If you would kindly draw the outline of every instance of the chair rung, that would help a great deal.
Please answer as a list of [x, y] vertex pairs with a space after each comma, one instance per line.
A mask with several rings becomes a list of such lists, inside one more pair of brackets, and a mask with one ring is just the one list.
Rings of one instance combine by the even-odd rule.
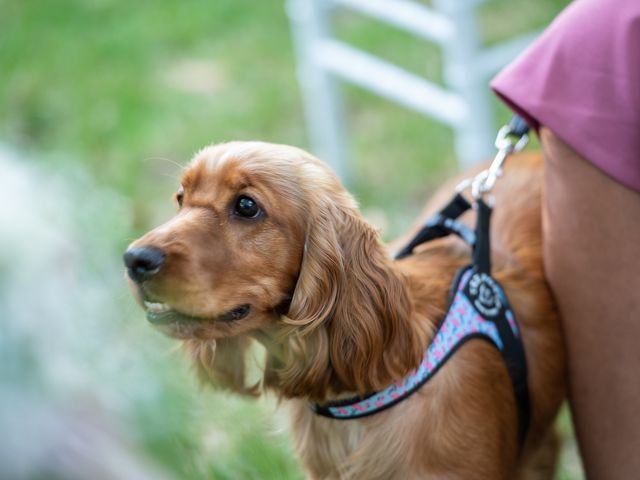
[[468, 110], [463, 100], [458, 96], [431, 82], [367, 53], [333, 40], [324, 40], [317, 43], [314, 49], [314, 61], [332, 74], [370, 90], [379, 95], [396, 102], [410, 109], [435, 118], [452, 126], [459, 126], [467, 116]]
[[344, 7], [395, 26], [425, 39], [441, 43], [451, 40], [454, 34], [454, 27], [447, 17], [413, 1], [403, 0], [331, 0], [334, 5]]

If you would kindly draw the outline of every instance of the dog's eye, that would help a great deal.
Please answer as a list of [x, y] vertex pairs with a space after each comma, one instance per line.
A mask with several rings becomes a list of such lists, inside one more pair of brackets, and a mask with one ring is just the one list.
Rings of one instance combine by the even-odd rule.
[[178, 204], [179, 207], [181, 207], [183, 202], [184, 194], [184, 189], [182, 185], [181, 185], [175, 195], [175, 199]]
[[250, 197], [243, 195], [236, 200], [234, 211], [235, 215], [246, 218], [255, 218], [259, 216], [261, 212], [261, 210], [257, 203]]

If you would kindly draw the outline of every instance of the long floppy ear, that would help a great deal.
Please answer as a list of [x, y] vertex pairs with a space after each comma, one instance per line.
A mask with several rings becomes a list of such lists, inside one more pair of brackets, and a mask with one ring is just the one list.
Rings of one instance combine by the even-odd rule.
[[340, 243], [339, 232], [336, 226], [342, 216], [336, 208], [329, 204], [312, 213], [306, 235], [303, 258], [299, 275], [289, 310], [290, 323], [299, 326], [303, 326], [310, 330], [315, 328], [322, 321], [332, 316], [337, 303], [344, 274], [344, 263]]
[[419, 336], [413, 331], [410, 318], [412, 305], [402, 278], [395, 270], [375, 230], [365, 222], [355, 209], [337, 206], [328, 202], [313, 213], [307, 235], [305, 251], [298, 282], [286, 322], [297, 328], [289, 332], [290, 357], [281, 371], [283, 380], [293, 387], [297, 381], [307, 392], [295, 388], [287, 392], [322, 397], [321, 389], [355, 390], [362, 394], [382, 388], [401, 377], [418, 364], [422, 353]]
[[206, 342], [199, 340], [186, 340], [183, 346], [191, 358], [198, 377], [203, 385], [210, 384], [216, 387], [227, 389], [244, 395], [257, 396], [260, 392], [259, 383], [252, 385], [246, 385], [246, 356], [253, 340], [244, 335], [235, 336]]
[[277, 359], [268, 355], [265, 371], [265, 385], [275, 387], [284, 397], [307, 396], [317, 399], [322, 399], [333, 380], [333, 373], [329, 367], [330, 361], [327, 329], [321, 326], [334, 315], [339, 296], [344, 270], [343, 260], [337, 230], [334, 225], [338, 214], [331, 205], [321, 206], [316, 202], [318, 208], [311, 212], [305, 240], [303, 257], [298, 278], [287, 316], [282, 318], [288, 326], [280, 332], [282, 343], [284, 347], [283, 358]]
[[413, 309], [407, 286], [404, 280], [394, 268], [376, 230], [372, 227], [356, 212], [348, 212], [339, 228], [344, 269], [334, 315], [328, 323], [331, 362], [339, 378], [350, 386], [355, 386], [358, 393], [362, 394], [385, 388], [388, 384], [401, 378], [412, 368], [417, 367], [423, 352], [423, 347], [411, 319]]

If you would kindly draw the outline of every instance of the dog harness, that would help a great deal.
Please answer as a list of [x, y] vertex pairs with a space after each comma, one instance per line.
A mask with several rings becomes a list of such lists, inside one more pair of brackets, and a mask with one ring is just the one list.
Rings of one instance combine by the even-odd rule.
[[378, 392], [366, 396], [311, 406], [317, 414], [335, 419], [351, 419], [360, 418], [380, 412], [397, 404], [415, 392], [435, 375], [456, 350], [472, 339], [482, 339], [495, 346], [504, 359], [512, 382], [518, 413], [520, 446], [524, 441], [529, 423], [530, 411], [526, 359], [518, 325], [503, 289], [491, 275], [489, 228], [491, 209], [480, 196], [475, 202], [477, 217], [475, 232], [456, 219], [472, 206], [458, 193], [449, 204], [429, 221], [424, 226], [411, 242], [396, 255], [396, 260], [410, 255], [415, 247], [422, 243], [451, 234], [456, 234], [472, 247], [472, 263], [458, 272], [453, 281], [449, 296], [449, 307], [419, 365], [403, 379]]

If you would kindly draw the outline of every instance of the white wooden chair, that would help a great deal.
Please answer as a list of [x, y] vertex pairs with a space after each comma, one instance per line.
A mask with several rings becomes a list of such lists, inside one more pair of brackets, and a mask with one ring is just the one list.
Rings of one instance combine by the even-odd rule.
[[[490, 48], [482, 48], [475, 19], [475, 9], [486, 0], [432, 0], [432, 7], [410, 0], [288, 0], [287, 9], [292, 29], [298, 65], [298, 75], [303, 95], [306, 121], [309, 132], [311, 149], [331, 165], [343, 179], [348, 180], [349, 174], [345, 145], [347, 139], [342, 102], [337, 79], [348, 81], [408, 108], [448, 125], [454, 130], [455, 150], [461, 165], [466, 166], [490, 157], [494, 151], [492, 143], [495, 135], [493, 116], [487, 83], [490, 76], [523, 49], [538, 33], [530, 33]], [[445, 88], [336, 39], [333, 35], [331, 22], [332, 12], [338, 8], [347, 9], [394, 26], [436, 44], [442, 49]]]

